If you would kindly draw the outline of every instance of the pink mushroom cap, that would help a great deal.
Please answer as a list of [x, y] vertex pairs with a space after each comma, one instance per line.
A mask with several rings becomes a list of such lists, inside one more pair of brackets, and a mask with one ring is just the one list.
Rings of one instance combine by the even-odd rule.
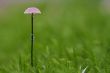
[[34, 7], [30, 7], [26, 9], [24, 13], [25, 14], [41, 14], [41, 12], [38, 8]]

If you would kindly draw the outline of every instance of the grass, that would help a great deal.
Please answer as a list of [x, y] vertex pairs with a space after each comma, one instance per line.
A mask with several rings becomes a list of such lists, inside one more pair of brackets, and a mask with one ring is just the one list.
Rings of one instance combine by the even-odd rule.
[[[105, 14], [101, 13], [98, 7], [99, 3], [99, 1], [91, 0], [89, 2], [85, 0], [82, 2], [79, 0], [67, 0], [69, 1], [64, 0], [64, 1], [61, 0], [57, 2], [49, 1], [45, 2], [47, 3], [30, 4], [25, 4], [20, 6], [12, 7], [6, 10], [8, 11], [7, 15], [6, 13], [4, 18], [1, 18], [0, 23], [0, 73], [81, 73], [87, 66], [87, 69], [85, 73], [110, 73], [110, 57], [109, 59], [110, 51], [110, 46], [109, 48], [110, 42], [110, 37], [109, 33], [110, 29], [110, 16]], [[24, 16], [23, 11], [28, 7], [33, 5], [36, 6], [40, 8], [42, 12], [42, 15], [35, 16], [34, 19], [34, 31], [35, 35], [34, 56], [34, 68], [31, 68], [30, 63], [30, 34], [31, 30], [30, 25], [31, 27], [30, 21], [30, 17], [29, 15], [25, 15]], [[92, 1], [94, 4], [93, 6], [91, 3]]]

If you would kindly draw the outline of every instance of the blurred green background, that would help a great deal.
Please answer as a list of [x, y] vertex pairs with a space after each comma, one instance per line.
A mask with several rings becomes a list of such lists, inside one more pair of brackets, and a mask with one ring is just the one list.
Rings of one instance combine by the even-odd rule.
[[86, 73], [110, 73], [110, 33], [109, 35], [110, 29], [110, 16], [109, 11], [106, 4], [108, 2], [105, 2], [105, 6], [103, 6], [104, 0], [44, 0], [25, 2], [14, 2], [10, 0], [10, 3], [3, 4], [0, 8], [0, 73], [37, 73], [35, 72], [31, 72], [29, 64], [30, 62], [30, 45], [31, 39], [30, 35], [31, 31], [31, 16], [29, 15], [25, 15], [24, 12], [25, 9], [32, 6], [38, 7], [41, 10], [42, 14], [40, 15], [35, 15], [34, 18], [34, 31], [35, 35], [34, 46], [34, 60], [35, 68], [38, 72], [39, 73], [81, 73], [82, 69], [83, 69], [88, 66]]

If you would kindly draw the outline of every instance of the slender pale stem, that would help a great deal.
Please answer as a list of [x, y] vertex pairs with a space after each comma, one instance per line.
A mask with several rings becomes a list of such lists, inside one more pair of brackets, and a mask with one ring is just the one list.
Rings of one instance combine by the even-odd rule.
[[31, 15], [31, 65], [33, 68], [33, 54], [34, 42], [34, 37], [33, 24], [33, 12]]

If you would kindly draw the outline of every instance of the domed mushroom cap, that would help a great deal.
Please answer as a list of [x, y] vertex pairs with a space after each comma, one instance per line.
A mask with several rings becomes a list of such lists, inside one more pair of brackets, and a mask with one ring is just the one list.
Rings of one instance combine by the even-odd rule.
[[36, 14], [41, 14], [41, 12], [38, 8], [34, 7], [29, 7], [31, 8], [27, 8], [24, 13], [25, 14], [33, 14], [31, 13]]

